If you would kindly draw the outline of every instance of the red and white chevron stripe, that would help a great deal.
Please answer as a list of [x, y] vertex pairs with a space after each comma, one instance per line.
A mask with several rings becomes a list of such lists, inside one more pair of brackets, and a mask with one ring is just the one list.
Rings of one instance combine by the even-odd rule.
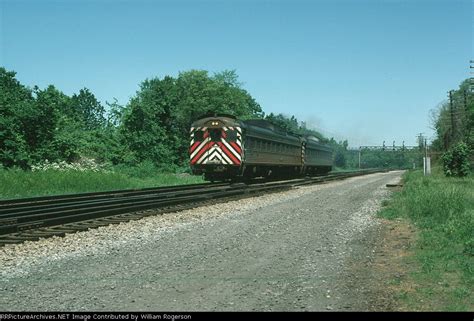
[[[220, 140], [219, 142], [211, 141], [207, 127], [193, 127], [190, 132], [191, 136], [189, 154], [190, 152], [190, 161], [192, 165], [218, 164], [229, 165], [240, 165], [242, 161], [242, 142], [241, 127], [223, 127]], [[237, 131], [236, 135], [237, 137], [235, 141], [228, 141], [227, 137], [228, 137], [227, 133], [229, 130], [233, 130]], [[196, 140], [194, 135], [198, 131], [203, 131], [203, 137], [202, 141]]]

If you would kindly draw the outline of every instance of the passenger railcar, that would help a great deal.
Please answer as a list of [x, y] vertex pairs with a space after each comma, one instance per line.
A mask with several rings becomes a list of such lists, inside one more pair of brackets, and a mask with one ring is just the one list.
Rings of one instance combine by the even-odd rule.
[[316, 138], [312, 136], [306, 136], [303, 145], [303, 154], [304, 152], [303, 162], [304, 170], [305, 174], [310, 175], [327, 174], [332, 168], [332, 156], [333, 152], [331, 148], [323, 144]]
[[232, 116], [226, 115], [211, 115], [198, 119], [191, 125], [190, 134], [190, 163], [193, 173], [197, 175], [204, 174], [206, 180], [219, 180], [261, 177], [294, 177], [306, 175], [324, 174], [331, 170], [332, 162], [332, 152], [330, 148], [322, 144], [313, 137], [305, 137], [286, 132], [265, 120], [239, 120]]

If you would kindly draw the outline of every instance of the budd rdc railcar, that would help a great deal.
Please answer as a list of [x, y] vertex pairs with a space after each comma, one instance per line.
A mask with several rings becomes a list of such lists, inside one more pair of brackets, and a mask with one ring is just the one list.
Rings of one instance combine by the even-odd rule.
[[234, 180], [259, 177], [279, 178], [298, 177], [306, 175], [319, 175], [328, 173], [332, 168], [332, 149], [318, 141], [315, 137], [297, 135], [286, 132], [265, 120], [239, 120], [229, 115], [209, 115], [201, 118], [192, 123], [190, 131], [190, 164], [194, 175], [204, 175], [206, 180], [214, 181], [225, 180]]

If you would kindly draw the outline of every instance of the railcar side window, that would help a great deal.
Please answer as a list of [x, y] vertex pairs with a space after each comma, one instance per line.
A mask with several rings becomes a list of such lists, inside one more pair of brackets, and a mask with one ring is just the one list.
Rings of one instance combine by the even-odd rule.
[[196, 132], [195, 130], [194, 137], [195, 141], [202, 141], [203, 139], [203, 131], [199, 130], [197, 130]]
[[252, 146], [253, 141], [249, 139], [246, 139], [244, 145], [244, 146], [246, 149], [250, 149], [254, 148]]

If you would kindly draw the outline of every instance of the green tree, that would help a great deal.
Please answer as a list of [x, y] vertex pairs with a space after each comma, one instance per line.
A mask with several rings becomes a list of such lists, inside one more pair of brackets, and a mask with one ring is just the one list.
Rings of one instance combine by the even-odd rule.
[[8, 167], [15, 166], [26, 167], [29, 162], [27, 147], [27, 143], [24, 136], [21, 119], [24, 114], [23, 110], [29, 110], [34, 101], [31, 90], [21, 84], [15, 77], [16, 73], [12, 71], [8, 71], [4, 68], [0, 66], [0, 161], [3, 166]]
[[140, 89], [130, 101], [123, 111], [123, 122], [120, 130], [124, 143], [128, 144], [130, 150], [135, 156], [137, 161], [152, 160], [157, 166], [166, 167], [172, 164], [184, 164], [188, 158], [187, 152], [189, 139], [188, 134], [191, 123], [196, 119], [206, 113], [210, 112], [231, 114], [240, 118], [252, 118], [259, 117], [262, 112], [260, 107], [248, 93], [241, 88], [234, 71], [226, 71], [210, 77], [206, 71], [198, 70], [193, 70], [180, 73], [177, 79], [167, 76], [162, 79], [156, 78], [142, 82]]
[[106, 123], [105, 114], [105, 109], [91, 92], [88, 88], [84, 88], [79, 91], [79, 94], [75, 94], [71, 97], [70, 104], [73, 113], [83, 124], [85, 130], [91, 130], [103, 128]]
[[[458, 90], [453, 90], [451, 95], [452, 99], [452, 104], [448, 100], [441, 104], [437, 109], [432, 112], [432, 119], [433, 127], [436, 131], [436, 139], [432, 142], [432, 147], [437, 150], [447, 150], [461, 141], [465, 142], [472, 151], [474, 148], [474, 94], [469, 88], [470, 84], [469, 79], [465, 79], [460, 85]], [[452, 105], [452, 113], [451, 112]]]
[[57, 150], [53, 148], [56, 135], [61, 129], [57, 126], [60, 119], [69, 108], [69, 97], [64, 94], [51, 85], [43, 90], [35, 89], [36, 99], [31, 109], [26, 110], [22, 118], [22, 122], [29, 151], [31, 157], [34, 162], [38, 162], [45, 159], [52, 160], [60, 160], [64, 157]]
[[175, 80], [171, 77], [166, 77], [162, 80], [156, 78], [142, 82], [136, 96], [132, 98], [124, 111], [121, 132], [124, 142], [129, 146], [131, 151], [135, 154], [137, 161], [152, 160], [157, 165], [162, 166], [172, 163], [176, 161], [176, 156], [172, 149], [174, 144], [172, 133], [169, 128], [173, 126], [173, 121], [171, 117], [171, 110], [177, 103], [176, 89], [174, 85]]
[[334, 151], [334, 165], [338, 167], [345, 168], [346, 168], [347, 162], [346, 157], [348, 145], [348, 140], [340, 141], [338, 144], [332, 137], [331, 141]]
[[114, 97], [113, 102], [106, 102], [107, 107], [108, 105], [108, 110], [106, 114], [106, 127], [112, 127], [116, 128], [120, 126], [121, 125], [125, 107], [123, 105], [119, 104], [117, 99], [115, 98]]
[[276, 115], [272, 113], [271, 113], [267, 115], [266, 114], [265, 119], [269, 121], [273, 124], [282, 129], [288, 132], [295, 133], [295, 134], [299, 133], [300, 126], [296, 117], [292, 115], [291, 117], [288, 117], [282, 114], [281, 113]]

